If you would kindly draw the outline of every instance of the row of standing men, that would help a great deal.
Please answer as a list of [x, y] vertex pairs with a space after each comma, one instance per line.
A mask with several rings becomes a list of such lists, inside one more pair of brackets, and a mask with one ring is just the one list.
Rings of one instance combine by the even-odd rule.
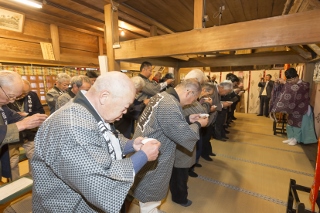
[[[199, 159], [202, 150], [212, 150], [199, 148], [202, 142], [203, 147], [210, 145], [213, 123], [217, 129], [218, 117], [225, 123], [226, 114], [232, 115], [232, 110], [225, 112], [220, 112], [232, 104], [225, 101], [221, 101], [221, 97], [234, 92], [232, 80], [237, 78], [233, 75], [230, 81], [223, 82], [218, 85], [207, 83], [202, 84], [206, 78], [201, 70], [193, 70], [186, 77], [182, 83], [163, 92], [158, 93], [172, 83], [171, 79], [159, 84], [149, 81], [152, 70], [152, 65], [145, 61], [141, 66], [139, 78], [128, 81], [128, 77], [118, 72], [111, 72], [101, 76], [91, 88], [79, 88], [87, 83], [85, 77], [80, 78], [81, 85], [71, 82], [72, 87], [65, 93], [58, 87], [68, 85], [62, 75], [58, 77], [55, 91], [58, 95], [53, 99], [55, 103], [50, 102], [50, 90], [46, 97], [51, 111], [57, 104], [64, 94], [68, 94], [73, 99], [50, 116], [40, 128], [35, 140], [35, 153], [31, 161], [35, 184], [33, 192], [33, 205], [34, 211], [65, 211], [77, 209], [81, 211], [98, 211], [117, 212], [128, 192], [131, 187], [131, 194], [140, 201], [140, 212], [161, 211], [157, 209], [170, 186], [173, 201], [183, 206], [191, 206], [191, 201], [187, 199], [187, 180], [190, 169]], [[133, 137], [124, 137], [115, 130], [113, 123], [120, 123], [126, 111], [131, 112], [139, 111], [139, 117]], [[46, 118], [44, 114], [41, 118], [36, 118], [38, 124], [24, 128], [33, 128], [40, 125]], [[7, 102], [13, 102], [18, 95], [18, 88], [12, 93], [15, 97], [7, 98]], [[146, 137], [155, 139], [145, 144], [141, 141]], [[32, 120], [32, 115], [20, 121]], [[1, 146], [14, 141], [5, 142], [2, 138]], [[205, 138], [205, 132], [210, 132], [210, 137]], [[77, 92], [72, 91], [73, 85], [78, 88]], [[136, 153], [123, 158], [129, 152]], [[222, 132], [221, 139], [227, 138]], [[202, 118], [202, 113], [210, 115]], [[91, 183], [90, 187], [82, 181]], [[81, 89], [89, 91], [87, 93], [80, 91]], [[15, 75], [15, 83], [19, 83]]]

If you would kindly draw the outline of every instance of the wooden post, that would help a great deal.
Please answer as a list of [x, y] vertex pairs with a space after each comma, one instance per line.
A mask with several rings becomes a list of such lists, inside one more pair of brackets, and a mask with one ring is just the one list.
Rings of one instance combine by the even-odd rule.
[[60, 60], [60, 49], [59, 34], [58, 27], [56, 25], [52, 24], [50, 24], [50, 30], [52, 42], [53, 50], [55, 58], [55, 60]]
[[179, 68], [178, 62], [177, 64], [174, 68], [174, 80], [175, 78], [174, 84], [175, 86], [179, 84], [180, 82], [180, 75], [179, 71], [180, 67]]
[[194, 29], [199, 29], [203, 28], [203, 0], [194, 0]]
[[103, 55], [104, 53], [104, 47], [103, 49], [104, 41], [103, 39], [100, 35], [98, 38], [98, 45], [99, 51], [99, 55]]
[[153, 25], [151, 26], [150, 27], [150, 37], [155, 36], [157, 36], [157, 26]]
[[105, 19], [106, 41], [107, 56], [108, 62], [108, 70], [111, 71], [120, 71], [120, 63], [115, 60], [114, 47], [114, 45], [119, 47], [119, 40], [118, 19], [118, 12], [113, 10], [111, 4], [108, 4], [104, 6]]

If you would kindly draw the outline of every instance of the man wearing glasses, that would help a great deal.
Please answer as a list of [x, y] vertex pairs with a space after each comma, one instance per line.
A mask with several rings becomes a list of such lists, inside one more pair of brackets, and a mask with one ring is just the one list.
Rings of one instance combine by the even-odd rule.
[[43, 114], [36, 114], [25, 118], [7, 107], [7, 104], [13, 103], [16, 99], [22, 92], [23, 86], [23, 82], [20, 75], [18, 73], [11, 71], [0, 71], [0, 115], [1, 113], [0, 120], [0, 157], [1, 165], [0, 178], [2, 175], [6, 175], [6, 177], [11, 177], [8, 148], [8, 144], [15, 143], [20, 141], [19, 132], [26, 129], [30, 129], [40, 126], [47, 116]]

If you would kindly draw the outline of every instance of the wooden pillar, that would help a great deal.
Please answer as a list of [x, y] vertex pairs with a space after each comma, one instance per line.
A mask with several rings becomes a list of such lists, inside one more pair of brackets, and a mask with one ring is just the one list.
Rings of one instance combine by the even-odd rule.
[[203, 28], [203, 1], [205, 0], [194, 0], [194, 29], [199, 29]]
[[150, 37], [157, 36], [157, 26], [153, 25], [150, 27]]
[[104, 6], [105, 20], [105, 26], [106, 34], [105, 32], [106, 38], [105, 37], [106, 43], [107, 54], [108, 64], [108, 70], [111, 71], [120, 71], [120, 63], [115, 60], [114, 48], [120, 48], [119, 41], [118, 18], [118, 11], [113, 10], [111, 4], [108, 4]]
[[179, 84], [180, 82], [180, 75], [179, 71], [180, 67], [179, 68], [178, 62], [177, 64], [174, 68], [174, 76], [175, 80], [174, 84], [175, 86]]
[[52, 24], [50, 24], [50, 30], [52, 42], [53, 50], [55, 58], [55, 60], [60, 60], [60, 49], [59, 34], [58, 27], [56, 25]]
[[99, 55], [103, 55], [104, 53], [104, 47], [103, 49], [104, 41], [103, 39], [100, 35], [98, 38], [98, 45], [99, 51]]

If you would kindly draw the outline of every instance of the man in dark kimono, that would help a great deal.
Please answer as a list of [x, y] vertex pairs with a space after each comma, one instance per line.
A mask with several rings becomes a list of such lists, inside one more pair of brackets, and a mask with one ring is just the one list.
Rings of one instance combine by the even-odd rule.
[[286, 127], [288, 139], [282, 142], [290, 145], [295, 145], [299, 142], [306, 144], [311, 143], [316, 143], [317, 141], [316, 136], [314, 131], [313, 114], [311, 108], [309, 104], [310, 101], [309, 96], [309, 83], [301, 80], [298, 75], [296, 70], [294, 68], [290, 68], [285, 71], [286, 81], [280, 78], [274, 85], [273, 96], [271, 102], [271, 112], [280, 112], [288, 114], [287, 123], [287, 127]]
[[[142, 137], [131, 140], [126, 139], [114, 129], [113, 122], [120, 119], [134, 99], [135, 93], [134, 85], [126, 75], [120, 72], [108, 72], [99, 76], [88, 92], [82, 91], [77, 93], [75, 98], [48, 118], [39, 129], [35, 139], [35, 151], [32, 160], [32, 166], [34, 179], [33, 196], [33, 212], [99, 212], [118, 213], [137, 173], [145, 163], [157, 159], [160, 143], [154, 140], [142, 146]], [[123, 159], [123, 155], [136, 151], [130, 158]]]
[[133, 196], [140, 201], [140, 213], [157, 212], [157, 207], [161, 204], [161, 200], [166, 197], [167, 194], [174, 161], [176, 144], [180, 145], [190, 152], [192, 152], [196, 143], [199, 139], [199, 129], [203, 126], [207, 126], [208, 118], [199, 118], [199, 114], [194, 114], [187, 117], [183, 115], [182, 107], [196, 101], [201, 91], [201, 85], [196, 79], [189, 79], [179, 84], [177, 87], [169, 89], [152, 97], [142, 114], [138, 122], [134, 136], [134, 138], [141, 136], [143, 137], [154, 138], [161, 141], [160, 154], [157, 161], [147, 163], [136, 176], [135, 182], [133, 188]]
[[11, 179], [11, 171], [9, 157], [8, 144], [12, 144], [20, 141], [19, 132], [26, 129], [30, 129], [40, 126], [47, 116], [45, 115], [36, 114], [23, 119], [23, 117], [14, 111], [7, 107], [7, 104], [14, 102], [18, 96], [22, 93], [22, 88], [23, 82], [20, 75], [18, 73], [10, 71], [0, 71], [0, 114], [1, 112], [0, 121], [0, 177], [4, 176]]

